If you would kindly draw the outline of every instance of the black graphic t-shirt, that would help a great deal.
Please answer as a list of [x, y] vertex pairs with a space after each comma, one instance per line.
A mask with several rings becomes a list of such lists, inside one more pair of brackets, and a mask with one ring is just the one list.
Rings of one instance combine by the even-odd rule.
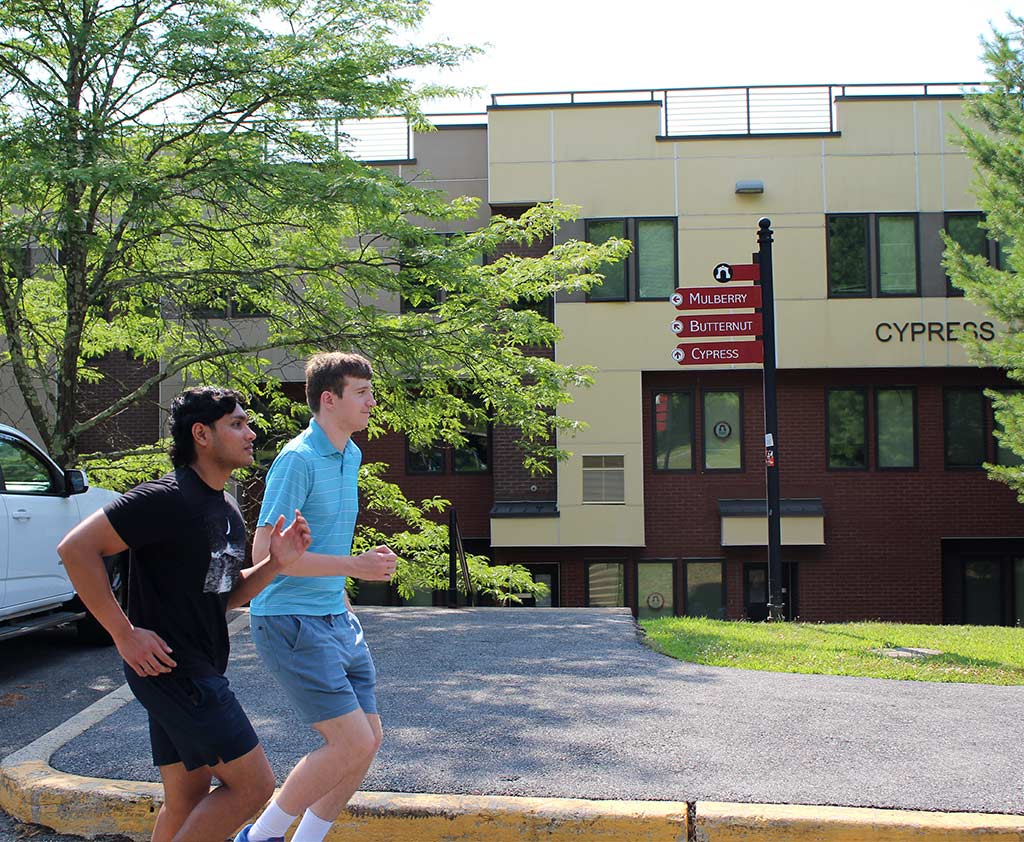
[[246, 536], [241, 514], [234, 497], [209, 487], [191, 468], [180, 468], [155, 481], [143, 483], [104, 507], [104, 512], [123, 541], [131, 548], [128, 616], [133, 625], [150, 630], [161, 636], [173, 650], [171, 657], [177, 662], [176, 672], [193, 675], [223, 674], [227, 665], [229, 646], [226, 618], [227, 598], [244, 565]]

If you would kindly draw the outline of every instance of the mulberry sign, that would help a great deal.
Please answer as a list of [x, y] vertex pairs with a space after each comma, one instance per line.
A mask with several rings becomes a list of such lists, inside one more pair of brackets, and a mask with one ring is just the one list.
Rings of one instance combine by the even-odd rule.
[[758, 308], [762, 303], [762, 292], [760, 286], [724, 287], [677, 288], [669, 299], [677, 310], [684, 311], [697, 310]]

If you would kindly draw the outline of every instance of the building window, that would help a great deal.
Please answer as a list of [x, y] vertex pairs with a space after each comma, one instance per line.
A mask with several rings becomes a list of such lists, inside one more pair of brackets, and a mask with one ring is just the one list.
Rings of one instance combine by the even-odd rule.
[[631, 254], [621, 263], [611, 265], [605, 264], [597, 271], [605, 277], [603, 284], [592, 287], [587, 298], [592, 301], [666, 300], [678, 285], [678, 220], [674, 217], [647, 217], [642, 218], [591, 219], [586, 222], [586, 237], [589, 242], [599, 244], [613, 237], [630, 240], [634, 246]]
[[917, 215], [878, 215], [877, 222], [879, 295], [905, 296], [918, 294], [917, 223]]
[[625, 607], [625, 564], [621, 562], [589, 562], [587, 566], [587, 585], [586, 603], [588, 607]]
[[[400, 297], [400, 312], [405, 313], [412, 312], [423, 313], [431, 311], [446, 300], [446, 291], [433, 285], [422, 284], [417, 286], [406, 283], [406, 291], [409, 295]], [[455, 248], [465, 241], [465, 232], [440, 232], [435, 235], [449, 248]], [[412, 253], [405, 256], [405, 260], [413, 271], [417, 264], [421, 265], [430, 260], [437, 260], [425, 251], [422, 256]], [[468, 252], [468, 264], [482, 266], [486, 261], [484, 253], [475, 249]], [[467, 248], [463, 244], [462, 251]]]
[[[627, 297], [627, 260], [614, 264], [602, 264], [596, 272], [604, 277], [603, 283], [592, 285], [587, 298], [593, 301], [624, 301]], [[588, 220], [586, 224], [586, 236], [588, 243], [601, 244], [612, 238], [627, 239], [625, 219], [603, 219], [599, 220]]]
[[582, 503], [587, 504], [624, 504], [624, 456], [620, 455], [582, 455], [583, 487]]
[[687, 616], [699, 616], [713, 618], [721, 618], [725, 616], [724, 564], [718, 561], [687, 561], [685, 565], [685, 591], [686, 595], [685, 612]]
[[742, 394], [738, 391], [704, 391], [703, 396], [703, 454], [705, 470], [742, 470]]
[[867, 428], [866, 395], [863, 389], [836, 389], [827, 390], [827, 464], [829, 469], [867, 469], [866, 442]]
[[917, 463], [916, 391], [912, 388], [877, 388], [875, 392], [876, 434], [876, 450], [877, 468], [884, 469], [915, 468]]
[[463, 432], [468, 440], [465, 445], [453, 448], [453, 469], [455, 473], [487, 473], [490, 469], [490, 426], [485, 423], [479, 423]]
[[654, 469], [661, 471], [690, 471], [694, 468], [693, 447], [693, 393], [688, 391], [657, 392], [654, 396], [653, 414], [654, 418]]
[[677, 224], [674, 218], [636, 220], [635, 256], [637, 267], [637, 299], [642, 300], [665, 300], [671, 296], [677, 285]]
[[675, 564], [669, 560], [638, 561], [637, 568], [637, 615], [641, 620], [674, 615]]
[[406, 467], [407, 473], [416, 474], [440, 474], [445, 472], [445, 448], [436, 445], [419, 448], [415, 447], [406, 439]]
[[827, 251], [829, 294], [834, 297], [853, 296], [866, 296], [870, 295], [869, 274], [868, 217], [861, 215], [830, 216], [827, 221]]
[[977, 468], [982, 466], [986, 456], [985, 415], [984, 397], [981, 389], [969, 388], [951, 388], [944, 391], [944, 436], [945, 464], [947, 468]]
[[[482, 423], [464, 430], [467, 441], [465, 445], [458, 447], [437, 444], [416, 448], [406, 438], [406, 473], [417, 474], [443, 474], [449, 470], [458, 474], [488, 473], [490, 469], [491, 437], [489, 424]], [[449, 466], [447, 454], [451, 451], [451, 463]]]
[[[985, 215], [979, 212], [957, 212], [945, 214], [945, 229], [950, 238], [955, 241], [966, 254], [972, 255], [983, 256], [989, 259], [989, 242], [985, 232], [981, 225]], [[951, 297], [963, 297], [963, 290], [953, 286], [947, 275], [947, 295]]]

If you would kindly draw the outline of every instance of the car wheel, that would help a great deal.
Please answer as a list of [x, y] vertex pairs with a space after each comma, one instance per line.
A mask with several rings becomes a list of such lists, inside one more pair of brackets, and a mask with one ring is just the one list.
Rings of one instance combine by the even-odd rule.
[[[128, 579], [128, 564], [127, 553], [106, 560], [111, 588], [118, 603], [123, 609], [127, 609]], [[79, 640], [89, 645], [104, 646], [112, 645], [113, 641], [109, 634], [99, 621], [90, 613], [76, 623], [76, 629]]]

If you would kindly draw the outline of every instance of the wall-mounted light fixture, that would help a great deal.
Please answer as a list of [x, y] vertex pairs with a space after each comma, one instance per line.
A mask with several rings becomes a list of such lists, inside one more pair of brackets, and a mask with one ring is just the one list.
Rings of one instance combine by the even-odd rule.
[[740, 180], [735, 183], [735, 194], [760, 194], [764, 192], [764, 181], [757, 179], [751, 179], [749, 180]]

